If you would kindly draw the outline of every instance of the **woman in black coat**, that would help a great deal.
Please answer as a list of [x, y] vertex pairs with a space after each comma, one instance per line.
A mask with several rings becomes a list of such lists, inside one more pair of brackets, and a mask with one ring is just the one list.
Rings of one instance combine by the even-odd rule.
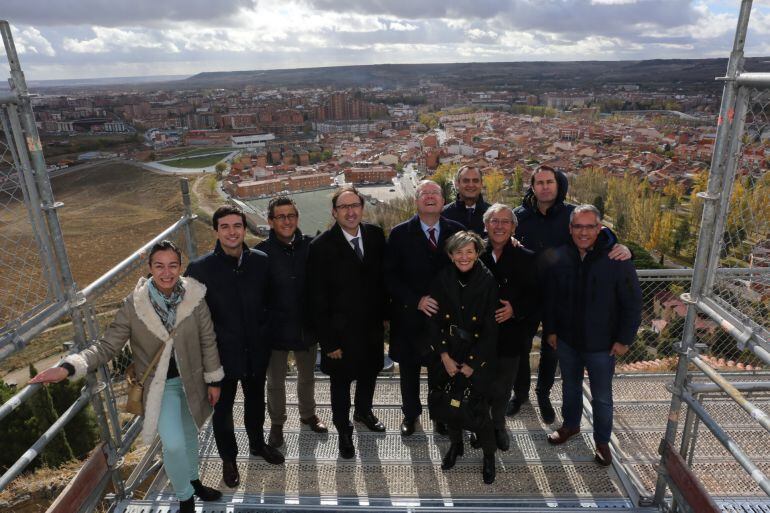
[[[496, 444], [489, 406], [492, 395], [497, 349], [498, 327], [494, 315], [498, 304], [498, 285], [491, 273], [478, 259], [485, 245], [480, 236], [470, 231], [461, 231], [452, 236], [446, 243], [446, 250], [454, 265], [445, 267], [434, 280], [430, 295], [438, 301], [439, 311], [430, 318], [430, 344], [436, 358], [431, 366], [432, 396], [439, 400], [430, 402], [432, 419], [448, 423], [451, 446], [442, 461], [442, 469], [447, 470], [454, 466], [457, 457], [464, 454], [462, 435], [463, 429], [474, 429], [484, 452], [482, 475], [485, 483], [490, 484], [495, 480], [495, 456]], [[442, 399], [447, 398], [438, 391], [446, 390], [448, 383], [455, 392], [469, 390], [472, 403], [470, 408], [474, 413], [475, 426], [464, 425], [453, 418], [436, 418], [446, 412]]]

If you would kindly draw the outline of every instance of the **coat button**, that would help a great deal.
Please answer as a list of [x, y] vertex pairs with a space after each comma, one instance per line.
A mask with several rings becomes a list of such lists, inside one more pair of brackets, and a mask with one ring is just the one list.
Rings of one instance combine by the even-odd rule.
[[448, 315], [447, 313], [445, 316], [446, 319], [449, 319], [450, 317], [449, 313]]
[[472, 355], [468, 358], [471, 360], [475, 359], [474, 358], [474, 356]]
[[466, 308], [463, 306], [461, 306], [461, 309], [463, 310]]
[[473, 335], [476, 337], [474, 338], [479, 338], [479, 334], [477, 333]]
[[472, 321], [477, 321], [477, 317], [475, 316], [473, 316], [472, 319]]

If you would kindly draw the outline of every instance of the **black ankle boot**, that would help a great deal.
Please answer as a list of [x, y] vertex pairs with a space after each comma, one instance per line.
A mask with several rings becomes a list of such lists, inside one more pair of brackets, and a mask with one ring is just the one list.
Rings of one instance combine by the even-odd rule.
[[220, 499], [222, 495], [220, 491], [203, 485], [199, 479], [198, 480], [190, 481], [194, 489], [194, 493], [197, 497], [203, 501], [216, 501]]
[[464, 452], [464, 446], [462, 442], [457, 443], [451, 443], [449, 448], [442, 461], [442, 465], [441, 466], [442, 470], [448, 470], [454, 467], [456, 462], [457, 457], [462, 456]]
[[494, 453], [490, 455], [484, 455], [483, 460], [483, 471], [482, 469], [483, 480], [485, 484], [491, 484], [494, 482], [496, 475], [496, 465]]
[[194, 495], [190, 497], [190, 498], [184, 501], [179, 501], [179, 513], [195, 513]]

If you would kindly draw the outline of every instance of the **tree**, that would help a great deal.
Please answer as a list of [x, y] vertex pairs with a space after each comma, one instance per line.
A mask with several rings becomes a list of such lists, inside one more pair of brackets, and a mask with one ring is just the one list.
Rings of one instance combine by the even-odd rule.
[[690, 228], [688, 220], [684, 218], [681, 218], [674, 234], [673, 247], [673, 251], [675, 255], [680, 255], [685, 247], [686, 248], [690, 238]]
[[[42, 387], [29, 401], [33, 417], [27, 421], [28, 426], [35, 429], [40, 434], [44, 433], [56, 420], [59, 416], [54, 407], [52, 398], [47, 387]], [[75, 458], [68, 442], [64, 431], [60, 431], [48, 444], [41, 455], [41, 459], [46, 466], [55, 468]], [[37, 371], [33, 365], [29, 365], [30, 378], [36, 375]]]
[[593, 201], [593, 205], [598, 209], [600, 213], [602, 218], [604, 217], [605, 213], [605, 209], [604, 198], [601, 196], [596, 196]]
[[494, 203], [500, 201], [501, 192], [503, 188], [505, 179], [504, 175], [500, 170], [496, 169], [489, 172], [485, 173], [483, 177], [483, 182], [486, 198], [489, 203]]
[[514, 169], [511, 179], [511, 188], [516, 196], [521, 196], [523, 192], [523, 169], [518, 164]]
[[220, 162], [215, 165], [215, 168], [217, 180], [221, 180], [223, 176], [224, 172], [227, 168], [227, 164], [223, 162]]
[[[95, 447], [100, 435], [97, 423], [91, 406], [87, 405], [63, 428], [67, 440], [75, 457], [80, 458], [86, 456]], [[55, 410], [60, 413], [66, 411], [80, 395], [80, 391], [85, 383], [85, 378], [75, 381], [66, 380], [48, 388], [50, 392]]]
[[454, 192], [454, 178], [459, 167], [457, 164], [440, 164], [435, 171], [430, 177], [430, 179], [436, 182], [441, 187], [445, 200], [450, 202]]

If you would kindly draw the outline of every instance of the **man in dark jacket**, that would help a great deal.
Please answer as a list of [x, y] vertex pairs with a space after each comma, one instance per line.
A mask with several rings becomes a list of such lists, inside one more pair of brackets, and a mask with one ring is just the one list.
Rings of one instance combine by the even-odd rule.
[[223, 479], [228, 487], [235, 487], [241, 482], [236, 460], [238, 450], [233, 425], [233, 408], [238, 382], [240, 382], [244, 395], [244, 417], [251, 455], [263, 457], [268, 463], [281, 464], [285, 460], [281, 453], [265, 444], [263, 431], [265, 379], [271, 348], [264, 337], [265, 303], [268, 281], [268, 259], [264, 252], [250, 249], [244, 243], [246, 217], [240, 209], [229, 205], [218, 208], [213, 215], [213, 226], [218, 239], [214, 250], [189, 264], [186, 274], [206, 285], [206, 299], [215, 329], [220, 357], [225, 373], [219, 402], [215, 405], [212, 423], [217, 449], [223, 461]]
[[283, 424], [287, 421], [285, 384], [289, 351], [293, 352], [297, 373], [297, 391], [300, 422], [315, 432], [324, 433], [329, 431], [316, 414], [314, 395], [314, 374], [316, 359], [316, 345], [304, 328], [303, 308], [306, 265], [311, 237], [303, 235], [298, 227], [299, 212], [294, 201], [289, 196], [278, 196], [270, 200], [268, 207], [268, 222], [271, 228], [268, 238], [255, 247], [268, 255], [270, 263], [268, 309], [266, 337], [272, 349], [267, 375], [267, 408], [272, 422], [267, 444], [276, 448], [283, 445]]
[[[423, 411], [419, 393], [421, 366], [426, 364], [425, 358], [429, 351], [427, 345], [427, 319], [438, 311], [438, 304], [429, 294], [430, 284], [441, 269], [451, 262], [443, 249], [446, 240], [455, 233], [463, 230], [463, 226], [440, 215], [444, 204], [441, 187], [433, 181], [424, 180], [417, 186], [415, 199], [417, 214], [407, 221], [394, 227], [389, 236], [385, 260], [385, 280], [392, 303], [389, 356], [398, 363], [404, 419], [400, 428], [402, 436], [410, 436], [414, 431], [416, 421]], [[446, 434], [445, 426], [437, 423], [436, 428], [439, 433]]]
[[464, 227], [477, 233], [484, 237], [484, 228], [483, 215], [489, 206], [484, 200], [482, 196], [483, 183], [481, 170], [475, 166], [464, 165], [457, 172], [454, 183], [457, 193], [456, 201], [446, 205], [443, 210], [442, 216], [458, 223]]
[[[558, 247], [569, 241], [569, 217], [575, 206], [565, 202], [568, 189], [568, 181], [565, 174], [543, 164], [532, 174], [530, 187], [525, 196], [521, 206], [514, 210], [518, 221], [515, 236], [523, 246], [541, 256], [545, 249]], [[552, 423], [556, 417], [550, 399], [550, 392], [552, 388], [558, 363], [556, 354], [546, 343], [541, 343], [540, 358], [536, 388], [536, 395], [542, 418], [547, 423]], [[532, 344], [531, 339], [529, 344], [522, 348], [516, 382], [514, 386], [514, 396], [508, 406], [507, 415], [515, 415], [524, 403], [528, 402], [531, 376], [529, 356]], [[626, 260], [631, 258], [631, 252], [623, 245], [617, 244], [614, 234], [608, 229], [603, 229], [599, 239], [599, 245], [612, 247], [609, 256], [613, 259]]]
[[356, 381], [354, 421], [362, 423], [372, 431], [385, 432], [385, 427], [373, 413], [372, 407], [376, 378], [384, 363], [384, 321], [386, 317], [386, 297], [382, 270], [385, 242], [383, 230], [376, 226], [361, 222], [365, 201], [354, 187], [344, 187], [337, 190], [332, 199], [332, 214], [336, 221], [334, 226], [314, 239], [310, 245], [306, 276], [309, 314], [313, 333], [322, 348], [321, 370], [330, 376], [331, 402], [333, 421], [339, 433], [339, 450], [341, 458], [348, 459], [355, 457], [352, 435], [353, 427], [349, 420], [351, 382]]
[[635, 269], [631, 261], [617, 261], [609, 258], [607, 249], [598, 246], [597, 241], [601, 228], [601, 215], [593, 205], [582, 205], [575, 208], [570, 217], [571, 241], [557, 249], [550, 250], [543, 256], [548, 265], [543, 327], [544, 337], [550, 347], [557, 351], [562, 374], [563, 397], [562, 410], [564, 424], [547, 438], [551, 444], [562, 444], [579, 432], [582, 413], [582, 386], [584, 370], [588, 371], [592, 400], [594, 435], [597, 462], [603, 465], [611, 464], [611, 455], [608, 444], [611, 436], [613, 411], [612, 384], [616, 356], [624, 355], [634, 340], [641, 321], [641, 290]]
[[540, 293], [536, 280], [535, 253], [527, 249], [513, 245], [511, 239], [512, 234], [516, 227], [516, 218], [511, 208], [506, 205], [497, 203], [490, 206], [484, 214], [484, 219], [488, 240], [487, 248], [481, 256], [481, 260], [493, 274], [499, 286], [498, 294], [500, 305], [495, 314], [495, 318], [499, 325], [497, 348], [497, 369], [492, 397], [491, 410], [497, 448], [507, 452], [510, 443], [505, 424], [505, 412], [518, 371], [522, 348], [530, 345], [540, 319]]

